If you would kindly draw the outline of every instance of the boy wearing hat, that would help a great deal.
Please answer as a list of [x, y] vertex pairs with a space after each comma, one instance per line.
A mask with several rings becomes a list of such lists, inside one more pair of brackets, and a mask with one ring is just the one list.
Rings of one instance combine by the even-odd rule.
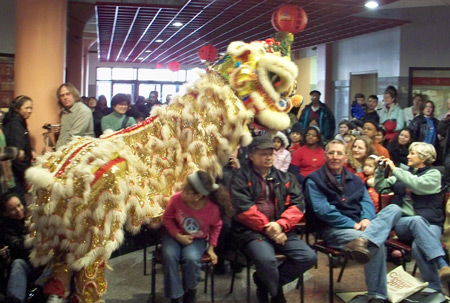
[[[249, 162], [248, 167], [242, 167], [231, 182], [230, 190], [236, 213], [232, 223], [232, 234], [239, 248], [255, 263], [256, 271], [253, 278], [257, 288], [257, 298], [260, 303], [286, 303], [282, 289], [283, 285], [296, 279], [315, 264], [317, 259], [316, 255], [306, 243], [296, 237], [294, 229], [296, 224], [304, 217], [304, 198], [298, 183], [293, 175], [280, 171], [273, 167], [273, 141], [268, 137], [255, 137], [249, 147]], [[276, 251], [285, 255], [288, 259], [279, 266], [275, 257]]]

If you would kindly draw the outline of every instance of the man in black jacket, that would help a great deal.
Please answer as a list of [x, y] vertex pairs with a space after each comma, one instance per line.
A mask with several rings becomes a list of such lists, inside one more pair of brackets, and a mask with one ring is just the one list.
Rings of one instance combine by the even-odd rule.
[[[267, 303], [271, 294], [271, 303], [286, 302], [283, 293], [282, 286], [294, 280], [314, 265], [317, 259], [316, 255], [307, 244], [297, 238], [294, 230], [295, 226], [303, 217], [304, 201], [300, 186], [293, 175], [279, 171], [273, 167], [273, 142], [267, 137], [255, 137], [249, 148], [249, 166], [241, 168], [231, 183], [231, 193], [236, 213], [232, 223], [233, 236], [239, 246], [249, 258], [255, 262], [256, 270], [254, 280], [257, 287], [257, 298], [260, 303]], [[287, 256], [287, 260], [278, 266], [275, 256], [276, 251]]]

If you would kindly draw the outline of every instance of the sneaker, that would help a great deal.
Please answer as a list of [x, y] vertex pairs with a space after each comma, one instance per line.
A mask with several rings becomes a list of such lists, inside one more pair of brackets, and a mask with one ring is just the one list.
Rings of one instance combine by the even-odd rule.
[[268, 290], [267, 286], [264, 283], [257, 275], [256, 272], [253, 275], [253, 279], [256, 286], [256, 295], [259, 303], [269, 303]]
[[64, 301], [64, 299], [55, 294], [50, 294], [47, 299], [46, 303], [63, 303]]

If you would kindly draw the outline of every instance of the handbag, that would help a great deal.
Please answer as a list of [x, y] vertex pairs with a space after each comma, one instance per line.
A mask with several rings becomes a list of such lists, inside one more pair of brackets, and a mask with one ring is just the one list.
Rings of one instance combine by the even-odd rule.
[[387, 274], [387, 282], [388, 298], [390, 302], [394, 303], [398, 303], [415, 293], [419, 291], [428, 286], [428, 282], [423, 282], [414, 277], [405, 271], [402, 266], [398, 266]]

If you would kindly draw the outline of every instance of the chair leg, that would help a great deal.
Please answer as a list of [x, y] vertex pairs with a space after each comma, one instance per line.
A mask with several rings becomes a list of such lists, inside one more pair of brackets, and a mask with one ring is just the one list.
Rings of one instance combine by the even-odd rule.
[[152, 255], [151, 268], [151, 303], [156, 303], [155, 298], [156, 276], [156, 260], [154, 254], [155, 253], [154, 251]]
[[211, 302], [214, 303], [214, 289], [215, 291], [214, 284], [214, 270], [212, 266], [212, 263], [211, 265], [211, 290], [210, 288], [211, 294]]
[[416, 276], [415, 275], [417, 271], [417, 263], [415, 263], [412, 273], [412, 276]]
[[147, 274], [147, 246], [145, 242], [144, 246], [143, 255], [143, 261], [144, 267], [143, 272], [144, 270], [144, 276], [148, 275]]
[[[246, 269], [247, 273], [247, 303], [250, 303], [251, 297], [251, 282], [250, 271], [250, 267], [249, 263], [247, 263]], [[248, 259], [247, 261], [248, 262]]]
[[205, 278], [204, 285], [204, 293], [206, 294], [207, 292], [208, 278], [210, 271], [210, 263], [206, 263], [208, 264], [205, 264], [205, 276], [204, 280]]
[[328, 255], [329, 261], [329, 302], [332, 303], [334, 302], [333, 298], [334, 294], [334, 279], [332, 261], [332, 257], [329, 253]]
[[297, 283], [300, 284], [299, 290], [300, 292], [300, 303], [304, 303], [304, 278], [303, 273], [299, 278]]
[[348, 257], [346, 256], [345, 255], [344, 259], [340, 272], [338, 277], [337, 282], [340, 282], [342, 278], [344, 271], [344, 270], [346, 266], [348, 261]]

